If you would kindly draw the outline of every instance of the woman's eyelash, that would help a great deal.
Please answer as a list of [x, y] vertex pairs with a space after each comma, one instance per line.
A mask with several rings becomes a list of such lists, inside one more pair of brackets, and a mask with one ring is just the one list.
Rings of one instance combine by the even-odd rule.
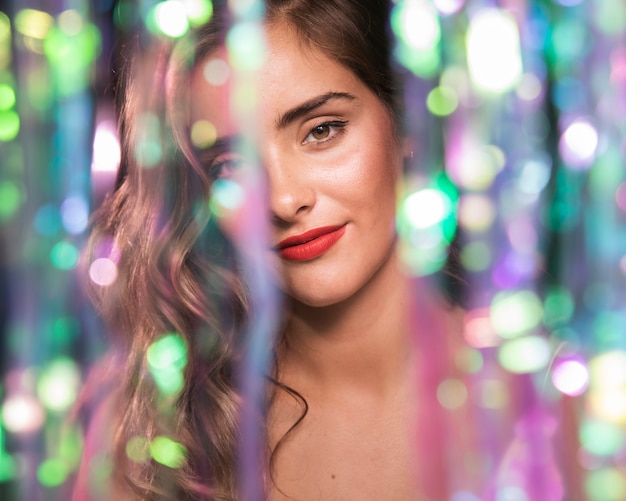
[[309, 131], [302, 144], [321, 144], [326, 143], [335, 139], [345, 132], [344, 128], [348, 125], [348, 121], [334, 120], [336, 121], [329, 121], [318, 124]]
[[242, 160], [238, 158], [226, 158], [211, 163], [208, 171], [210, 178], [215, 179], [221, 178], [228, 177], [242, 164]]

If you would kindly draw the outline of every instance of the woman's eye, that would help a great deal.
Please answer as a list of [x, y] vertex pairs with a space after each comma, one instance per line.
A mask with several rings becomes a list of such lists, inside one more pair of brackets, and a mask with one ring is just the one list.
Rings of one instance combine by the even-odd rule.
[[335, 138], [344, 131], [344, 127], [348, 124], [344, 121], [334, 121], [320, 124], [311, 129], [302, 144], [313, 143], [324, 143], [334, 139]]
[[324, 124], [316, 127], [311, 131], [311, 135], [317, 140], [322, 140], [328, 137], [330, 133], [330, 127], [328, 124]]
[[242, 160], [238, 158], [228, 158], [214, 161], [209, 170], [209, 174], [212, 179], [226, 179], [231, 178], [235, 171], [241, 166]]

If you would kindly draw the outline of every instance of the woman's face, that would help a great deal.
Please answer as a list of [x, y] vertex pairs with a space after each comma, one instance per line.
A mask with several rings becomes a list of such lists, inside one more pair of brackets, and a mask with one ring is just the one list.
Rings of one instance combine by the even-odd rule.
[[[346, 300], [367, 285], [372, 277], [390, 261], [395, 244], [395, 220], [396, 186], [401, 171], [402, 157], [388, 110], [364, 83], [345, 67], [331, 60], [319, 50], [302, 43], [285, 24], [268, 27], [266, 59], [256, 79], [258, 96], [257, 149], [266, 176], [268, 221], [271, 226], [271, 247], [267, 256], [279, 271], [284, 291], [295, 300], [309, 306], [326, 306]], [[229, 83], [213, 86], [204, 76], [204, 62], [194, 74], [192, 80], [192, 122], [205, 119], [215, 126], [219, 145], [242, 134], [242, 127], [231, 117]], [[206, 152], [201, 158], [209, 159], [206, 168], [215, 176], [237, 178], [237, 154], [231, 150]], [[222, 48], [207, 58], [207, 62], [217, 58], [226, 60], [226, 52]], [[233, 234], [226, 219], [221, 224], [225, 234]]]

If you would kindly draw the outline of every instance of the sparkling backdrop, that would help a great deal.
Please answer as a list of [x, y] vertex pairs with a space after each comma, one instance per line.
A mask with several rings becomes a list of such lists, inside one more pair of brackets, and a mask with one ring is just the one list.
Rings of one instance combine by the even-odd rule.
[[[495, 413], [514, 413], [517, 437], [527, 437], [539, 422], [545, 438], [560, 433], [556, 457], [541, 463], [536, 455], [511, 471], [544, 469], [539, 498], [531, 486], [498, 476], [488, 493], [458, 490], [452, 501], [561, 499], [545, 470], [558, 463], [571, 500], [616, 501], [626, 499], [626, 102], [626, 4], [621, 0], [396, 0], [389, 20], [395, 39], [394, 60], [404, 88], [406, 127], [413, 146], [399, 207], [398, 225], [404, 267], [414, 276], [430, 276], [442, 267], [454, 234], [460, 232], [460, 259], [470, 284], [463, 345], [453, 356], [458, 369], [472, 380], [449, 378], [437, 383], [436, 398], [442, 409], [453, 411], [471, 403], [479, 407], [477, 428], [493, 426]], [[89, 214], [112, 184], [120, 157], [110, 86], [114, 47], [139, 28], [150, 37], [178, 38], [213, 15], [210, 0], [120, 1], [58, 1], [52, 11], [44, 0], [16, 1], [0, 15], [0, 377], [0, 499], [65, 499], [82, 452], [82, 429], [69, 418], [89, 368], [105, 348], [103, 330], [80, 289], [81, 273], [102, 288], [115, 282], [119, 255], [110, 245], [98, 250], [94, 261], [80, 265]], [[251, 96], [244, 87], [263, 46], [257, 21], [260, 2], [232, 1], [235, 22], [228, 38], [229, 55], [239, 77], [241, 95]], [[148, 364], [160, 390], [168, 395], [179, 391], [187, 350], [176, 333], [169, 333], [147, 350]], [[184, 462], [184, 449], [164, 435], [148, 443], [128, 443], [128, 456], [140, 462], [149, 457], [173, 468]], [[146, 168], [160, 160], [162, 152], [154, 138], [161, 125], [157, 117], [145, 115], [138, 157]], [[267, 362], [263, 344], [270, 341], [274, 318], [261, 318], [248, 359], [253, 373]], [[230, 209], [241, 202], [242, 192], [228, 183], [214, 188], [213, 210]], [[485, 441], [482, 469], [498, 462], [512, 436]], [[191, 141], [200, 145], [215, 140], [210, 123], [194, 124]], [[256, 275], [250, 271], [259, 302], [272, 293], [263, 274]], [[218, 86], [229, 68], [217, 58], [206, 71]], [[243, 100], [238, 111], [244, 121], [254, 107]], [[258, 395], [253, 377], [246, 391]], [[535, 440], [533, 453], [546, 445]]]

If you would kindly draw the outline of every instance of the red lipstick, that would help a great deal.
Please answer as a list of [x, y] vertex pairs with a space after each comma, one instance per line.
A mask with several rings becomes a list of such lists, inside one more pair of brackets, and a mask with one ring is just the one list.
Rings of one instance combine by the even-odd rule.
[[316, 228], [308, 231], [300, 235], [289, 237], [279, 242], [275, 248], [282, 258], [291, 261], [306, 261], [314, 259], [320, 256], [329, 250], [343, 235], [345, 231], [345, 225], [340, 226], [331, 226]]

